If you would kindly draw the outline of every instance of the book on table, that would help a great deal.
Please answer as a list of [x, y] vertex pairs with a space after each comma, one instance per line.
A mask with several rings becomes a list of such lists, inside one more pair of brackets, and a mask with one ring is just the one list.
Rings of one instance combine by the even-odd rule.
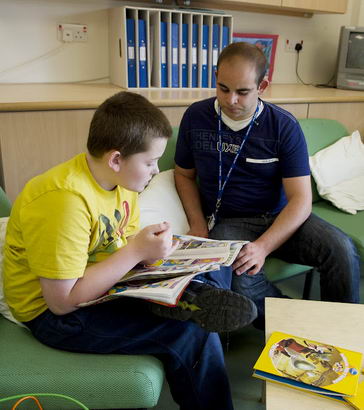
[[345, 396], [344, 398], [354, 409], [359, 410], [364, 410], [364, 381], [363, 381], [359, 384], [358, 388], [357, 393], [354, 397], [349, 396]]
[[135, 297], [173, 306], [177, 304], [179, 299], [193, 277], [204, 272], [219, 270], [221, 266], [229, 266], [233, 263], [241, 249], [248, 241], [228, 241], [214, 240], [186, 235], [174, 235], [173, 240], [180, 242], [175, 251], [168, 258], [158, 260], [150, 264], [140, 264], [123, 276], [107, 293], [96, 299], [79, 305], [80, 307], [103, 302], [114, 299], [121, 296], [126, 296]]
[[276, 382], [284, 385], [341, 401], [346, 402], [345, 397], [355, 397], [358, 387], [362, 358], [362, 353], [288, 334], [279, 332], [273, 332], [254, 366], [253, 376], [267, 381]]

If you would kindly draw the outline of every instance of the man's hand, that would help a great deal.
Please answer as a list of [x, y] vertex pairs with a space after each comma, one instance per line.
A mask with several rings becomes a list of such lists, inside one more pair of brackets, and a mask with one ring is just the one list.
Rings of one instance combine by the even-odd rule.
[[240, 276], [242, 273], [246, 272], [250, 275], [253, 275], [259, 272], [264, 264], [267, 254], [265, 250], [262, 246], [255, 242], [249, 242], [242, 248], [232, 266], [232, 267], [236, 274]]
[[148, 263], [160, 259], [165, 258], [171, 254], [178, 246], [179, 242], [177, 241], [173, 244], [173, 236], [170, 224], [167, 222], [163, 222], [163, 223], [151, 225], [146, 227], [142, 230], [131, 240], [131, 244], [135, 247], [140, 255], [140, 259]]

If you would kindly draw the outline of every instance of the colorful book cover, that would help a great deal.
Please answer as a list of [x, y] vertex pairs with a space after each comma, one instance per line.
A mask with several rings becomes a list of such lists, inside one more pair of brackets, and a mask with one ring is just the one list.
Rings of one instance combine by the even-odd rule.
[[188, 87], [189, 74], [188, 71], [188, 60], [189, 56], [188, 49], [188, 35], [189, 37], [188, 28], [188, 24], [183, 22], [182, 27], [182, 33], [181, 54], [181, 61], [182, 87]]
[[202, 28], [202, 55], [201, 68], [202, 66], [201, 78], [202, 80], [201, 87], [206, 88], [209, 86], [209, 80], [208, 75], [209, 69], [208, 65], [209, 51], [209, 26], [207, 25], [203, 25]]
[[179, 24], [175, 23], [171, 23], [171, 39], [172, 53], [171, 78], [171, 83], [172, 87], [178, 88], [179, 86]]
[[362, 353], [356, 352], [300, 337], [278, 332], [273, 332], [255, 365], [253, 376], [264, 380], [277, 382], [289, 386], [344, 401], [343, 396], [356, 396], [362, 359]]
[[168, 39], [167, 32], [167, 23], [161, 20], [160, 25], [160, 49], [161, 57], [160, 55], [161, 61], [161, 87], [168, 87], [168, 66], [167, 49], [168, 45], [167, 43]]
[[194, 88], [198, 88], [198, 57], [197, 59], [198, 53], [198, 24], [194, 23], [192, 26], [192, 60], [191, 58], [192, 63], [191, 68], [192, 72], [191, 75], [192, 81], [192, 85], [190, 85]]
[[146, 21], [142, 19], [138, 19], [139, 41], [139, 87], [148, 87], [148, 77], [147, 56], [147, 46], [146, 25]]

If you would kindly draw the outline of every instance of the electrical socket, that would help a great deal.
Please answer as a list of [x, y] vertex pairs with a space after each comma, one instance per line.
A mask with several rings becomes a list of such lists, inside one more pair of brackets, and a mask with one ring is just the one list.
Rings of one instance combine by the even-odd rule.
[[295, 48], [296, 44], [301, 44], [302, 48], [303, 46], [303, 40], [299, 39], [286, 39], [285, 44], [285, 51], [288, 52], [296, 53], [297, 52]]
[[59, 41], [68, 42], [86, 42], [88, 39], [88, 29], [87, 25], [82, 24], [67, 24], [61, 23], [57, 25], [57, 37]]

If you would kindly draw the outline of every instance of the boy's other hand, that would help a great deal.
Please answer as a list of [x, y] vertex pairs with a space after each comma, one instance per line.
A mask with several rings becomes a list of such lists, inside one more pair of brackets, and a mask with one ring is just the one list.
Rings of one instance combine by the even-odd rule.
[[163, 222], [163, 223], [151, 225], [146, 227], [142, 230], [134, 237], [133, 242], [137, 249], [137, 251], [141, 256], [141, 261], [148, 263], [154, 262], [156, 260], [165, 258], [171, 254], [178, 246], [179, 242], [177, 241], [173, 242], [173, 235], [170, 224], [167, 222]]

